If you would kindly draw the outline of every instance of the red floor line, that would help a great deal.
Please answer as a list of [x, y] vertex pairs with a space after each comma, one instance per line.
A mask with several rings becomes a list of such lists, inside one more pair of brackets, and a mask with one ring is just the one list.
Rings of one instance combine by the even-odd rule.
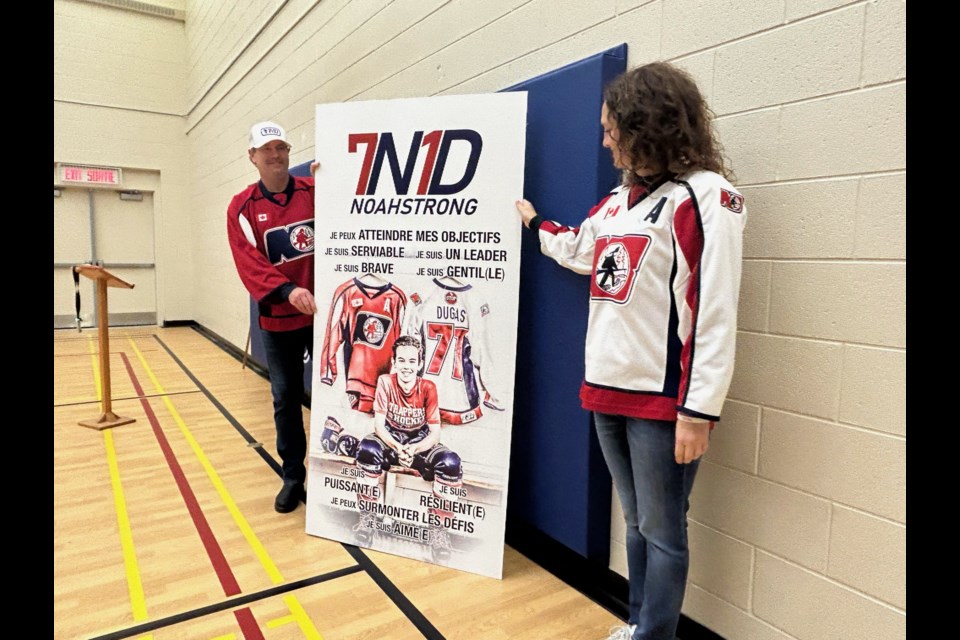
[[[125, 353], [119, 352], [121, 357], [143, 407], [165, 459], [175, 480], [193, 521], [196, 529], [226, 596], [240, 595], [241, 590], [198, 502], [150, 404], [144, 396], [144, 392]], [[245, 638], [249, 640], [263, 640], [264, 637], [249, 607], [233, 611]]]

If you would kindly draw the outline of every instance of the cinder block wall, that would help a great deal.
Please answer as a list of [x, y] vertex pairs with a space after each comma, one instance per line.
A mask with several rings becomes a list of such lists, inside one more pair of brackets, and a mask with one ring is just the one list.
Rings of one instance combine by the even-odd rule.
[[[190, 207], [191, 157], [184, 131], [184, 88], [187, 75], [184, 21], [155, 16], [74, 0], [54, 0], [54, 162], [81, 163], [124, 168], [125, 187], [154, 191], [154, 230], [158, 321], [190, 320], [194, 313], [193, 281], [195, 276]], [[184, 8], [161, 0], [157, 6]]]
[[[158, 259], [177, 279], [165, 292], [173, 307], [243, 348], [248, 328], [247, 295], [235, 273], [225, 239], [225, 210], [230, 197], [257, 177], [245, 154], [247, 127], [256, 120], [277, 119], [293, 133], [293, 165], [324, 155], [313, 148], [316, 103], [494, 91], [623, 42], [629, 44], [629, 67], [659, 58], [676, 62], [693, 72], [717, 114], [717, 126], [749, 208], [735, 378], [721, 424], [715, 432], [690, 502], [692, 563], [684, 613], [729, 639], [892, 639], [905, 637], [905, 426], [906, 10], [904, 1], [756, 0], [735, 3], [718, 0], [570, 0], [276, 0], [256, 3], [186, 0], [184, 33], [164, 38], [182, 47], [182, 74], [149, 96], [170, 102], [129, 125], [135, 139], [163, 141], [137, 148], [144, 166], [162, 166], [164, 207], [175, 201], [176, 212], [164, 216]], [[113, 141], [81, 132], [112, 102], [147, 99], [116, 83], [94, 92], [97, 70], [59, 62], [55, 67], [55, 160], [109, 162]], [[116, 10], [56, 0], [55, 47], [80, 47], [75, 15], [122, 20]], [[611, 568], [624, 574], [623, 530], [614, 504]], [[141, 57], [167, 45], [141, 39], [134, 48]], [[74, 80], [58, 79], [65, 64]]]

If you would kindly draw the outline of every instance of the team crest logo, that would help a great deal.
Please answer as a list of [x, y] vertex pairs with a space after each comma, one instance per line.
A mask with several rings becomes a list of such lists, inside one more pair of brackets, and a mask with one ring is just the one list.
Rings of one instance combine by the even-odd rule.
[[374, 316], [370, 316], [364, 321], [362, 330], [366, 341], [372, 344], [377, 344], [381, 342], [385, 334], [385, 328], [380, 319]]
[[271, 264], [276, 265], [314, 255], [314, 237], [313, 220], [288, 225], [275, 227], [264, 231], [263, 240], [267, 257]]
[[721, 189], [720, 196], [720, 204], [731, 211], [738, 214], [743, 212], [744, 199], [742, 195], [725, 189]]
[[313, 251], [314, 245], [314, 231], [312, 227], [307, 225], [299, 225], [290, 230], [290, 244], [296, 249], [302, 252], [306, 252]]
[[447, 303], [452, 305], [457, 303], [457, 294], [451, 291], [445, 294], [445, 299]]
[[626, 247], [620, 242], [612, 242], [604, 248], [598, 261], [599, 265], [594, 275], [595, 284], [601, 290], [610, 295], [614, 295], [622, 289], [627, 281], [630, 268], [630, 260]]
[[388, 317], [362, 310], [357, 313], [355, 325], [352, 330], [350, 341], [352, 344], [369, 348], [379, 349], [388, 343], [388, 337], [394, 322]]
[[410, 297], [410, 298], [414, 303], [418, 305], [422, 302], [421, 298], [418, 293], [413, 293]]
[[628, 301], [644, 257], [652, 239], [646, 235], [627, 235], [616, 237], [603, 236], [596, 239], [593, 280], [591, 284], [591, 297], [596, 300], [608, 300], [622, 304]]

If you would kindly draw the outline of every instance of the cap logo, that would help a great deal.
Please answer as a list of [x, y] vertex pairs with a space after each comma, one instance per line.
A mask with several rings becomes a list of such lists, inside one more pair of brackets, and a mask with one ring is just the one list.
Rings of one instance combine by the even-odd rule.
[[279, 128], [273, 127], [261, 127], [260, 132], [261, 136], [265, 136], [272, 135], [281, 136], [282, 134]]

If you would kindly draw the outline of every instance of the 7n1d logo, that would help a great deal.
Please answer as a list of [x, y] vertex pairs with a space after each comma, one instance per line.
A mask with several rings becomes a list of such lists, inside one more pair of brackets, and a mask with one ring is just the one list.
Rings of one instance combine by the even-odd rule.
[[[436, 130], [424, 135], [424, 131], [415, 131], [405, 163], [402, 171], [392, 132], [348, 134], [349, 152], [356, 153], [359, 145], [365, 145], [364, 157], [355, 195], [375, 195], [384, 159], [388, 161], [397, 195], [408, 195], [421, 147], [428, 147], [416, 191], [420, 195], [450, 195], [460, 192], [469, 185], [475, 175], [483, 144], [482, 138], [478, 132], [465, 129], [455, 129], [446, 131]], [[454, 142], [466, 143], [471, 146], [464, 173], [456, 182], [443, 184], [444, 172], [451, 147]]]

